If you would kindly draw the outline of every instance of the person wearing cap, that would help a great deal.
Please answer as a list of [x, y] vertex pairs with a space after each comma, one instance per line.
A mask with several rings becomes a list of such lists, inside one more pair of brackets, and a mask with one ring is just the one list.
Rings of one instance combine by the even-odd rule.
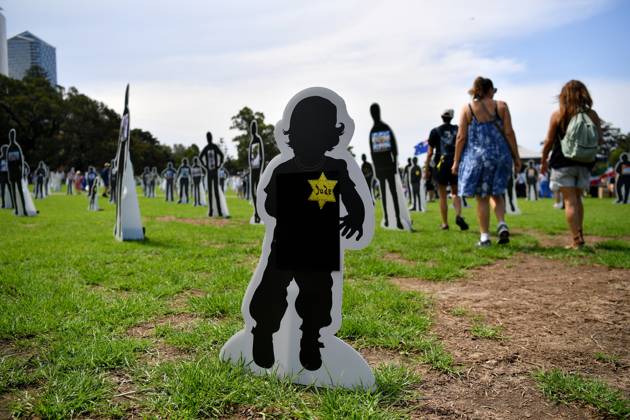
[[425, 163], [425, 179], [430, 179], [430, 173], [429, 166], [431, 161], [435, 162], [436, 178], [438, 185], [440, 211], [442, 222], [441, 229], [445, 230], [449, 229], [448, 220], [447, 187], [450, 186], [456, 215], [455, 221], [462, 231], [467, 230], [469, 227], [461, 215], [461, 202], [460, 198], [457, 194], [457, 188], [458, 180], [457, 175], [451, 172], [455, 151], [455, 142], [457, 135], [458, 129], [457, 125], [450, 124], [455, 114], [453, 109], [447, 109], [441, 115], [443, 124], [431, 130], [429, 137], [429, 146], [427, 156]]
[[505, 219], [505, 202], [504, 198], [510, 173], [514, 169], [517, 174], [520, 170], [521, 164], [515, 136], [508, 107], [505, 102], [493, 100], [496, 91], [491, 80], [483, 77], [477, 77], [468, 93], [473, 97], [471, 103], [465, 105], [462, 109], [452, 169], [452, 174], [458, 174], [459, 193], [463, 196], [475, 196], [477, 200], [477, 212], [480, 229], [480, 238], [477, 247], [487, 247], [491, 245], [489, 232], [490, 198], [495, 202], [495, 213], [498, 223], [497, 231], [499, 244], [507, 244], [509, 240], [509, 232]]

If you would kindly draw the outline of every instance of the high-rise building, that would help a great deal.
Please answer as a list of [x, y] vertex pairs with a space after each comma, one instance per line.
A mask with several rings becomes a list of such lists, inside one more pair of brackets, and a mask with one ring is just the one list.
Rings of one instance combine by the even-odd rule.
[[8, 50], [9, 76], [18, 79], [22, 79], [27, 71], [33, 66], [40, 66], [46, 73], [47, 77], [51, 84], [57, 86], [56, 55], [56, 49], [44, 41], [27, 31], [25, 31], [13, 37], [8, 40]]
[[1, 12], [3, 8], [0, 8], [0, 74], [5, 75], [3, 76], [8, 76], [8, 60], [7, 49], [6, 26], [6, 22], [5, 18]]

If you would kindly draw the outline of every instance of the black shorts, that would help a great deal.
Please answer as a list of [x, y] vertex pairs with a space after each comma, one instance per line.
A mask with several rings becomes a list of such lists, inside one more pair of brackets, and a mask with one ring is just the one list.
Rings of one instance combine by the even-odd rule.
[[457, 175], [452, 174], [453, 158], [441, 159], [438, 165], [437, 172], [437, 181], [439, 185], [457, 185], [458, 179]]

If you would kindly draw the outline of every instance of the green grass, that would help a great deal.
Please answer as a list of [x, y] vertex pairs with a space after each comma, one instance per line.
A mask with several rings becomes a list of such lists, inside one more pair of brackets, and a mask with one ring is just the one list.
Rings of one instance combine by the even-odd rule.
[[614, 389], [600, 381], [583, 377], [577, 374], [567, 373], [557, 369], [547, 371], [540, 371], [535, 374], [535, 378], [542, 392], [554, 401], [565, 404], [576, 402], [589, 405], [594, 407], [602, 413], [609, 416], [617, 418], [630, 418], [630, 400], [624, 397], [620, 391]]
[[[86, 416], [121, 417], [133, 406], [137, 415], [187, 418], [235, 414], [306, 418], [330, 418], [347, 414], [359, 418], [394, 418], [407, 416], [417, 400], [418, 378], [409, 366], [389, 365], [377, 369], [378, 388], [375, 392], [327, 390], [300, 387], [272, 377], [253, 377], [239, 367], [218, 363], [218, 351], [227, 339], [243, 326], [240, 311], [242, 297], [259, 257], [264, 227], [248, 225], [252, 206], [232, 196], [228, 197], [232, 218], [224, 225], [209, 223], [203, 209], [140, 198], [141, 211], [149, 239], [142, 243], [120, 243], [113, 240], [114, 207], [102, 202], [103, 212], [88, 213], [86, 196], [55, 195], [36, 203], [41, 213], [35, 218], [16, 218], [8, 211], [0, 211], [0, 231], [4, 232], [0, 254], [0, 394], [10, 394], [15, 415], [55, 418]], [[629, 226], [611, 230], [610, 219], [624, 215], [622, 206], [611, 206], [596, 200], [588, 200], [586, 217], [607, 217], [608, 223], [593, 223], [592, 234], [618, 236], [599, 244], [583, 256], [560, 249], [542, 249], [531, 234], [515, 235], [510, 247], [474, 248], [477, 237], [473, 208], [463, 211], [471, 226], [470, 232], [440, 231], [437, 205], [431, 202], [428, 213], [413, 215], [416, 232], [404, 233], [377, 229], [373, 243], [365, 250], [346, 253], [342, 327], [337, 334], [356, 348], [384, 349], [404, 355], [413, 363], [423, 363], [442, 372], [455, 373], [459, 368], [430, 331], [434, 313], [433, 302], [422, 293], [401, 291], [389, 281], [393, 277], [408, 277], [434, 281], [449, 281], [464, 277], [470, 268], [511, 257], [515, 253], [522, 252], [630, 268]], [[524, 215], [508, 219], [510, 226], [562, 233], [564, 217], [547, 202], [522, 203]], [[146, 338], [130, 335], [131, 327], [182, 313], [192, 320], [184, 325], [159, 325]], [[130, 376], [136, 389], [135, 399], [116, 398], [117, 385], [112, 378], [120, 373]], [[159, 359], [159, 346], [168, 346], [178, 352], [175, 357]], [[386, 255], [397, 254], [399, 259], [386, 259]]]

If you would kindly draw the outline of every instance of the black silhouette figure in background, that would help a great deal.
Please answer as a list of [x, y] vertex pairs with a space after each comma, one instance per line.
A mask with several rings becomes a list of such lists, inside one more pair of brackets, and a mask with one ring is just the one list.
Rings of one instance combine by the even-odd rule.
[[148, 167], [144, 167], [143, 172], [141, 177], [143, 186], [143, 193], [144, 197], [149, 197], [149, 188], [151, 175], [150, 168]]
[[7, 203], [5, 199], [5, 194], [10, 190], [9, 181], [8, 166], [7, 157], [7, 153], [8, 145], [5, 144], [0, 147], [0, 196], [2, 204], [2, 209], [12, 208], [13, 204], [11, 203]]
[[507, 191], [507, 199], [508, 197], [507, 204], [509, 207], [511, 212], [514, 213], [516, 212], [516, 208], [514, 202], [514, 175], [513, 170], [512, 170], [508, 179], [507, 188], [506, 193]]
[[217, 212], [220, 217], [223, 217], [223, 212], [221, 208], [219, 190], [219, 180], [218, 171], [224, 161], [224, 155], [218, 146], [212, 142], [212, 134], [208, 131], [206, 135], [207, 140], [207, 144], [202, 150], [199, 155], [199, 158], [206, 171], [207, 180], [208, 206], [209, 210], [207, 215], [211, 217], [213, 214], [213, 202], [217, 207]]
[[409, 177], [413, 204], [412, 211], [422, 211], [421, 188], [422, 173], [421, 169], [418, 165], [418, 160], [415, 156], [412, 161], [412, 165], [409, 170]]
[[45, 172], [44, 181], [44, 185], [43, 183], [44, 188], [43, 193], [44, 191], [44, 197], [47, 197], [49, 194], [50, 174], [50, 168], [46, 164], [42, 162], [44, 167]]
[[[189, 203], [189, 189], [190, 183], [191, 169], [187, 158], [183, 158], [180, 166], [177, 171], [177, 177], [179, 181], [179, 197], [178, 204], [185, 203]], [[185, 193], [185, 202], [183, 197]]]
[[[628, 153], [622, 153], [619, 160], [615, 166], [615, 171], [618, 175], [615, 187], [617, 195], [617, 203], [628, 204], [628, 200], [630, 195], [630, 162]], [[622, 188], [626, 191], [622, 194]]]
[[94, 210], [96, 206], [96, 202], [98, 174], [93, 166], [89, 166], [88, 170], [85, 176], [86, 182], [88, 188], [89, 208], [90, 210]]
[[368, 186], [371, 196], [374, 201], [373, 183], [374, 177], [374, 169], [371, 163], [367, 162], [367, 157], [364, 153], [361, 156], [362, 161], [361, 170]]
[[404, 168], [403, 173], [403, 181], [407, 191], [408, 204], [411, 205], [412, 201], [412, 195], [410, 179], [410, 173], [412, 165], [412, 160], [413, 159], [409, 158], [407, 160], [407, 164]]
[[[24, 196], [24, 192], [21, 185], [22, 179], [26, 172], [26, 167], [22, 150], [18, 143], [16, 141], [16, 133], [15, 129], [11, 129], [9, 133], [9, 143], [6, 154], [7, 158], [9, 181], [9, 189], [12, 202], [14, 205], [14, 211], [15, 215], [26, 215], [26, 205]], [[24, 214], [19, 214], [19, 207], [23, 210]], [[18, 199], [21, 206], [18, 205]]]
[[254, 222], [258, 224], [260, 220], [257, 207], [257, 190], [261, 173], [264, 167], [265, 162], [264, 157], [264, 145], [260, 136], [257, 130], [257, 124], [255, 120], [252, 120], [250, 127], [250, 132], [251, 138], [248, 151], [248, 156], [250, 171], [250, 185], [252, 201], [254, 206]]
[[219, 181], [221, 191], [225, 192], [225, 184], [230, 174], [224, 166], [221, 166], [218, 171]]
[[[333, 279], [330, 272], [340, 270], [340, 234], [349, 239], [356, 235], [357, 242], [362, 236], [365, 211], [362, 201], [349, 175], [346, 162], [324, 155], [337, 145], [344, 130], [344, 123], [337, 124], [337, 110], [335, 105], [324, 97], [312, 96], [301, 100], [295, 107], [291, 116], [289, 128], [286, 133], [295, 156], [275, 168], [266, 187], [265, 211], [276, 220], [270, 254], [261, 281], [253, 295], [249, 308], [256, 325], [253, 329], [253, 358], [257, 365], [269, 369], [275, 362], [272, 334], [279, 330], [281, 321], [287, 308], [287, 288], [291, 281], [295, 280], [299, 289], [295, 307], [302, 320], [299, 358], [303, 367], [312, 371], [319, 369], [322, 363], [320, 349], [320, 329], [331, 324], [332, 294]], [[309, 182], [322, 177], [336, 182], [329, 194], [334, 194], [334, 201], [321, 204], [308, 198], [315, 191]], [[339, 196], [349, 214], [340, 219]]]
[[35, 171], [35, 199], [44, 199], [44, 185], [46, 178], [46, 169], [43, 161], [40, 161], [36, 170]]
[[370, 111], [374, 124], [370, 132], [370, 149], [376, 175], [378, 179], [380, 186], [384, 215], [385, 227], [389, 226], [390, 216], [387, 212], [387, 190], [391, 191], [391, 196], [395, 211], [396, 224], [398, 229], [404, 229], [400, 217], [400, 211], [396, 185], [397, 158], [398, 154], [396, 140], [393, 132], [390, 127], [381, 120], [381, 114], [379, 105], [375, 103], [370, 106]]
[[115, 159], [112, 159], [110, 163], [110, 195], [109, 202], [112, 203], [116, 203], [116, 197], [117, 175], [117, 169], [115, 163]]
[[70, 171], [66, 174], [66, 194], [69, 195], [73, 195], [74, 177], [75, 179], [76, 172], [74, 167], [71, 167]]
[[175, 178], [177, 172], [173, 165], [172, 161], [169, 161], [166, 168], [162, 172], [162, 176], [165, 180], [165, 191], [166, 201], [174, 201], [174, 195], [173, 191]]
[[538, 200], [538, 190], [537, 186], [538, 178], [539, 173], [538, 172], [534, 165], [534, 161], [530, 160], [526, 169], [525, 170], [526, 179], [527, 187], [527, 196], [528, 200], [531, 200], [531, 193], [532, 189], [534, 198], [533, 200]]
[[195, 156], [193, 159], [193, 163], [191, 167], [192, 184], [193, 198], [194, 202], [194, 206], [201, 206], [201, 189], [200, 189], [204, 174], [204, 170], [200, 163], [199, 158]]
[[151, 198], [155, 198], [155, 189], [159, 176], [158, 172], [157, 167], [153, 166], [151, 170], [149, 186], [149, 197]]

